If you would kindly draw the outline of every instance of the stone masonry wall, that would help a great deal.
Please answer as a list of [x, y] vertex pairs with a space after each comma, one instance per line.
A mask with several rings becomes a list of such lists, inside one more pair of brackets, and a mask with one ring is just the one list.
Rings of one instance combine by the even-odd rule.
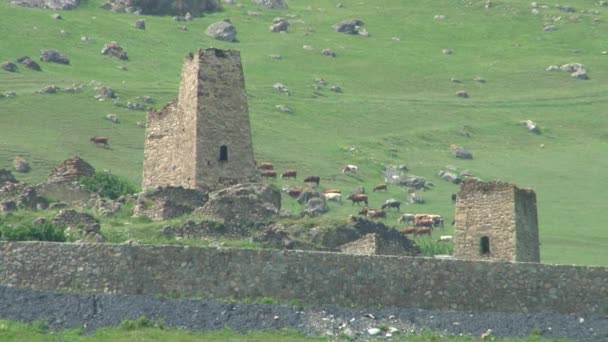
[[516, 224], [517, 228], [516, 235], [516, 261], [529, 262], [540, 262], [540, 246], [538, 224], [536, 201], [536, 196], [533, 191], [524, 189], [516, 189], [515, 194], [515, 204]]
[[[197, 184], [203, 184], [211, 190], [216, 190], [240, 183], [255, 182], [259, 180], [258, 172], [255, 165], [243, 71], [239, 52], [234, 50], [222, 50], [210, 48], [196, 51], [195, 56], [198, 61], [198, 94], [197, 157], [196, 180]], [[227, 146], [228, 159], [223, 161], [219, 160], [221, 146]]]
[[[516, 250], [514, 192], [514, 186], [510, 184], [494, 182], [489, 183], [464, 181], [458, 194], [455, 212], [454, 255], [458, 259], [515, 261]], [[483, 236], [489, 237], [490, 243], [490, 254], [482, 255], [480, 251], [480, 241]]]
[[277, 250], [223, 249], [180, 246], [138, 246], [103, 244], [76, 244], [37, 242], [0, 242], [0, 285], [43, 290], [189, 296], [201, 296], [207, 298], [251, 298], [270, 297], [281, 300], [297, 299], [309, 304], [334, 304], [342, 306], [375, 307], [379, 305], [415, 308], [485, 311], [542, 312], [592, 312], [601, 313], [608, 309], [608, 268], [524, 263], [492, 262], [387, 256], [365, 256], [336, 253]]

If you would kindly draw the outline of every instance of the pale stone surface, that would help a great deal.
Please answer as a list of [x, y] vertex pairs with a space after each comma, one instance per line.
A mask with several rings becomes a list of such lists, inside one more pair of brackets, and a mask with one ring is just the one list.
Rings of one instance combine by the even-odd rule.
[[[540, 262], [539, 240], [536, 201], [535, 193], [527, 189], [520, 189], [511, 184], [499, 182], [483, 182], [472, 179], [468, 179], [463, 182], [457, 196], [455, 216], [454, 247], [454, 256], [461, 259], [476, 260], [491, 260], [533, 262]], [[489, 241], [489, 253], [482, 253], [481, 242], [482, 237], [487, 237]]]
[[[246, 95], [240, 55], [238, 51], [209, 48], [188, 55], [184, 61], [178, 98], [159, 111], [148, 112], [144, 162], [143, 189], [166, 185], [213, 190], [240, 183], [256, 182], [259, 178], [254, 159]], [[226, 151], [226, 160], [220, 160], [222, 150]]]

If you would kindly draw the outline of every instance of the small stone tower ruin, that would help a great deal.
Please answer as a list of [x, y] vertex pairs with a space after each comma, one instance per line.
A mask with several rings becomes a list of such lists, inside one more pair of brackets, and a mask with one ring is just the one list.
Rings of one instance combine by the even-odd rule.
[[524, 262], [540, 262], [539, 238], [536, 199], [535, 193], [528, 189], [519, 189], [514, 185], [498, 181], [484, 182], [472, 179], [468, 179], [463, 182], [457, 195], [455, 215], [454, 250], [454, 257], [461, 259]]
[[178, 98], [174, 100], [159, 111], [148, 112], [144, 160], [143, 189], [161, 186], [181, 186], [187, 188], [207, 190], [215, 190], [239, 183], [259, 181], [259, 176], [255, 165], [242, 66], [239, 51], [210, 48], [198, 50], [186, 56], [182, 69]]

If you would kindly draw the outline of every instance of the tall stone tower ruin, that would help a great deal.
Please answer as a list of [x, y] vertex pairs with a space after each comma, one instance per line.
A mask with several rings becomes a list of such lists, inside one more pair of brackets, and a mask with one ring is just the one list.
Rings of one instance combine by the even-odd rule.
[[239, 51], [210, 48], [197, 50], [194, 54], [190, 53], [185, 59], [182, 70], [178, 97], [159, 111], [148, 112], [144, 160], [143, 189], [160, 186], [180, 186], [208, 190], [215, 190], [239, 183], [259, 181], [259, 176], [255, 165], [242, 66]]
[[470, 179], [463, 182], [457, 195], [455, 218], [454, 247], [454, 257], [461, 259], [524, 262], [540, 262], [539, 240], [536, 197], [535, 193], [528, 189], [520, 189], [511, 184], [500, 182], [484, 182]]

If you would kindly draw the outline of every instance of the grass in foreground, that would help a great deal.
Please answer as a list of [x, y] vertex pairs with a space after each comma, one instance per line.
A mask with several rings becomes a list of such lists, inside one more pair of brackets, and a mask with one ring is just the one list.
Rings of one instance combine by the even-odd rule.
[[[118, 327], [100, 329], [90, 335], [83, 335], [82, 329], [72, 329], [54, 332], [49, 330], [45, 323], [39, 321], [28, 324], [4, 320], [0, 320], [0, 340], [5, 342], [20, 341], [28, 341], [32, 342], [43, 341], [84, 341], [88, 342], [101, 341], [170, 341], [174, 342], [205, 341], [241, 341], [258, 342], [286, 341], [290, 342], [309, 341], [349, 341], [348, 336], [328, 337], [310, 337], [296, 331], [290, 330], [259, 331], [242, 334], [227, 328], [223, 330], [200, 332], [187, 331], [170, 328], [165, 328], [161, 322], [147, 319], [142, 317], [135, 320], [125, 320]], [[418, 334], [396, 337], [392, 341], [430, 342], [441, 341], [453, 342], [472, 341], [502, 341], [506, 342], [515, 341], [530, 342], [553, 341], [568, 341], [566, 340], [548, 339], [535, 335], [522, 339], [503, 339], [490, 336], [485, 339], [466, 336], [447, 336], [442, 334], [429, 332], [423, 332]], [[384, 340], [378, 337], [377, 341]]]

